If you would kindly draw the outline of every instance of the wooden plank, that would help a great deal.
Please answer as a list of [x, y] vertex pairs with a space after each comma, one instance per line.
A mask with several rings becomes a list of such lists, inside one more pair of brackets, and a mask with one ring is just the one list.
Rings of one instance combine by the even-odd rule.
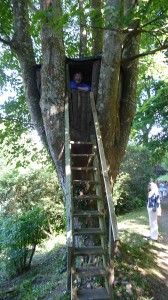
[[70, 147], [69, 128], [69, 115], [68, 98], [66, 98], [65, 109], [65, 164], [66, 182], [66, 211], [67, 229], [67, 245], [70, 247], [72, 247], [72, 219], [71, 217], [72, 213], [71, 186], [71, 168], [70, 151]]
[[67, 274], [68, 272], [67, 277], [67, 289], [69, 290], [71, 287], [71, 274], [72, 258], [72, 249], [73, 249], [72, 247], [68, 247], [67, 256]]
[[98, 87], [99, 80], [100, 66], [101, 62], [99, 59], [97, 62], [96, 60], [93, 64], [92, 73], [92, 84], [91, 88], [93, 93], [94, 93], [95, 99], [97, 99]]
[[95, 180], [81, 180], [75, 179], [74, 181], [73, 179], [73, 184], [83, 184], [96, 185], [100, 185], [100, 182]]
[[98, 235], [104, 234], [107, 232], [103, 231], [99, 228], [80, 228], [78, 229], [74, 229], [74, 230], [73, 234], [76, 235], [86, 235], [84, 234], [88, 235], [91, 234], [95, 235], [100, 234]]
[[71, 269], [72, 253], [73, 239], [72, 230], [73, 232], [72, 223], [72, 209], [71, 188], [71, 167], [70, 146], [70, 140], [69, 119], [69, 107], [68, 96], [70, 100], [70, 89], [69, 74], [68, 65], [66, 70], [67, 76], [67, 91], [68, 95], [65, 100], [65, 116], [64, 114], [65, 120], [65, 165], [66, 185], [66, 196], [65, 194], [66, 200], [66, 222], [67, 242], [68, 251], [67, 268], [67, 274], [68, 272], [67, 281], [67, 287], [70, 288], [72, 284], [71, 279]]
[[72, 167], [71, 170], [85, 171], [96, 171], [97, 169], [98, 168], [90, 167]]
[[101, 216], [100, 217], [104, 216], [104, 213], [99, 211], [94, 210], [96, 211], [89, 210], [87, 212], [86, 210], [84, 211], [75, 211], [73, 214], [74, 217], [78, 217], [76, 216], [83, 217], [87, 217], [85, 216], [90, 217], [97, 217]]
[[85, 299], [90, 300], [110, 300], [110, 298], [108, 294], [106, 289], [104, 288], [96, 288], [98, 289], [94, 288], [96, 289], [80, 289], [77, 294], [77, 300], [87, 300]]
[[77, 201], [82, 200], [101, 200], [102, 198], [96, 195], [77, 195], [79, 196], [75, 196], [74, 195], [73, 200], [79, 200]]
[[70, 141], [70, 144], [74, 144], [83, 145], [92, 145], [92, 143], [90, 142], [74, 141]]
[[108, 171], [105, 156], [102, 140], [101, 133], [98, 120], [96, 108], [94, 100], [94, 96], [92, 92], [91, 91], [90, 96], [91, 104], [96, 133], [99, 152], [101, 162], [102, 172], [105, 188], [107, 199], [108, 206], [109, 210], [109, 215], [112, 228], [114, 241], [120, 240], [119, 239], [119, 235], [116, 218], [113, 202], [111, 191], [110, 182], [109, 183]]
[[106, 268], [100, 267], [79, 267], [81, 268], [76, 268], [76, 277], [82, 278], [91, 277], [104, 277], [108, 275], [108, 270], [104, 269]]
[[86, 154], [81, 154], [83, 153], [77, 154], [73, 154], [72, 152], [71, 156], [74, 157], [92, 157], [96, 155], [94, 153]]
[[94, 246], [92, 247], [86, 247], [74, 248], [74, 255], [79, 255], [77, 256], [84, 255], [103, 255], [104, 253], [104, 249], [100, 246]]

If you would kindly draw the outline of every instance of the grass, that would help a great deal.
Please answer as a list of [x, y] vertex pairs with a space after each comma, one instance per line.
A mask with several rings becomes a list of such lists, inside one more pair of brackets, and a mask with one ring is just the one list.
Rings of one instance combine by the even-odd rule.
[[[38, 248], [34, 257], [32, 267], [30, 271], [28, 271], [22, 275], [11, 279], [5, 280], [1, 276], [0, 299], [5, 300], [7, 299], [28, 300], [44, 299], [51, 300], [59, 300], [66, 299], [67, 295], [66, 290], [66, 255], [65, 236], [59, 236], [47, 241], [46, 241]], [[4, 270], [1, 270], [1, 275], [5, 276], [4, 275]], [[61, 297], [64, 295], [64, 298]]]
[[164, 174], [166, 175], [162, 175], [157, 178], [158, 181], [162, 180], [163, 181], [168, 181], [168, 174]]
[[[163, 269], [159, 266], [157, 254], [160, 253], [164, 258], [166, 254], [166, 250], [164, 254], [164, 246], [160, 243], [150, 242], [147, 241], [146, 236], [149, 236], [149, 232], [148, 217], [147, 213], [146, 208], [143, 208], [127, 214], [118, 218], [118, 223], [121, 242], [120, 240], [119, 252], [116, 256], [116, 263], [115, 261], [116, 269], [115, 276], [118, 283], [118, 287], [116, 284], [115, 293], [117, 296], [119, 292], [119, 297], [116, 296], [116, 299], [148, 300], [148, 299], [167, 299], [165, 295], [165, 298], [164, 298], [164, 294], [167, 289], [162, 280], [163, 276]], [[130, 291], [127, 291], [125, 282], [131, 286]], [[160, 298], [160, 293], [163, 294], [163, 298]], [[161, 232], [161, 227], [159, 231]]]
[[[146, 209], [144, 208], [119, 217], [118, 218], [118, 222], [121, 241], [116, 254], [115, 263], [115, 299], [126, 300], [145, 300], [160, 299], [159, 294], [157, 299], [152, 297], [162, 288], [159, 276], [161, 271], [157, 268], [156, 260], [154, 255], [155, 251], [158, 251], [159, 243], [149, 243], [144, 237], [149, 234], [148, 219]], [[8, 279], [5, 275], [3, 268], [0, 271], [0, 299], [3, 300], [60, 300], [70, 300], [70, 295], [66, 291], [66, 280], [67, 276], [66, 269], [66, 255], [65, 236], [61, 235], [50, 240], [44, 242], [37, 250], [33, 260], [32, 268], [21, 276]]]

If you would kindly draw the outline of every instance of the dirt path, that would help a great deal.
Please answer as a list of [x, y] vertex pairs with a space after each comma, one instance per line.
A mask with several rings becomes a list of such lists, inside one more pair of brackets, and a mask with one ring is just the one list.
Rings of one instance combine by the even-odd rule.
[[158, 243], [155, 243], [155, 248], [154, 252], [157, 257], [157, 261], [158, 271], [156, 275], [159, 277], [160, 285], [158, 285], [155, 293], [154, 299], [159, 300], [168, 300], [168, 197], [166, 197], [162, 200], [161, 204], [162, 210], [162, 216], [158, 218], [159, 228], [159, 239]]
[[168, 247], [168, 197], [166, 197], [162, 200], [161, 204], [162, 210], [162, 216], [158, 218], [159, 224], [161, 228], [161, 232], [162, 238], [161, 238], [164, 244], [165, 243]]
[[[141, 211], [137, 209], [137, 216], [135, 213], [132, 217], [131, 213], [124, 219], [118, 223], [120, 235], [126, 243], [131, 241], [132, 245], [136, 240], [138, 244], [137, 236], [141, 241], [139, 244], [142, 247], [144, 241], [145, 248], [147, 252], [148, 250], [146, 257], [144, 257], [144, 261], [146, 260], [147, 265], [152, 267], [149, 269], [142, 265], [139, 269], [142, 274], [146, 279], [148, 283], [148, 290], [150, 297], [149, 299], [156, 300], [168, 300], [168, 196], [161, 202], [162, 210], [162, 216], [158, 217], [159, 231], [159, 237], [158, 242], [147, 241], [146, 237], [150, 235], [148, 216], [147, 211], [141, 215]], [[146, 243], [150, 243], [150, 247], [148, 249]], [[152, 256], [152, 262], [150, 260]]]

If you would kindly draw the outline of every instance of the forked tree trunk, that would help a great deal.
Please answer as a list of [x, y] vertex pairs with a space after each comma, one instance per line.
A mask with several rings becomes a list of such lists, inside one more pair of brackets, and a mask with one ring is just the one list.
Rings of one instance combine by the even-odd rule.
[[[42, 24], [41, 38], [42, 48], [41, 91], [41, 98], [38, 90], [36, 69], [35, 54], [33, 50], [32, 41], [30, 34], [27, 0], [13, 0], [14, 32], [14, 36], [11, 42], [11, 47], [17, 55], [20, 63], [25, 89], [25, 97], [34, 124], [39, 134], [48, 147], [57, 170], [63, 189], [65, 189], [64, 180], [64, 104], [66, 95], [65, 90], [65, 84], [66, 80], [65, 75], [65, 54], [63, 42], [63, 33], [61, 29], [55, 31], [55, 27], [61, 16], [61, 0], [41, 0]], [[126, 64], [127, 59], [137, 53], [138, 49], [139, 40], [136, 35], [128, 35], [122, 31], [122, 24], [118, 25], [118, 19], [120, 15], [127, 14], [134, 6], [134, 0], [105, 0], [109, 10], [103, 30], [104, 34], [102, 58], [98, 94], [97, 104], [106, 156], [109, 168], [109, 174], [115, 179], [117, 172], [127, 144], [131, 126], [135, 111], [135, 97], [137, 77], [137, 61], [133, 61]], [[98, 38], [97, 34], [99, 29], [95, 28], [93, 20], [92, 21], [94, 36], [94, 49], [96, 49], [96, 43], [98, 43]], [[102, 1], [97, 1], [97, 4], [92, 0], [92, 5], [100, 9]], [[130, 24], [133, 30], [138, 24]], [[101, 42], [97, 47], [99, 52], [101, 48]], [[101, 14], [101, 10], [97, 11]], [[100, 42], [102, 38], [102, 34], [101, 35]]]

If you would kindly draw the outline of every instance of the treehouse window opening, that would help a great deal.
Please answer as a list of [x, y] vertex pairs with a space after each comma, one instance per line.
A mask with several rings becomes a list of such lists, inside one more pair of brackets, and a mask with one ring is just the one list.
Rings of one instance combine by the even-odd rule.
[[82, 76], [82, 82], [91, 87], [92, 83], [92, 74], [93, 62], [81, 62], [83, 63], [75, 62], [71, 62], [73, 63], [69, 63], [69, 72], [70, 82], [74, 81], [74, 76], [76, 73], [80, 74], [81, 72]]

